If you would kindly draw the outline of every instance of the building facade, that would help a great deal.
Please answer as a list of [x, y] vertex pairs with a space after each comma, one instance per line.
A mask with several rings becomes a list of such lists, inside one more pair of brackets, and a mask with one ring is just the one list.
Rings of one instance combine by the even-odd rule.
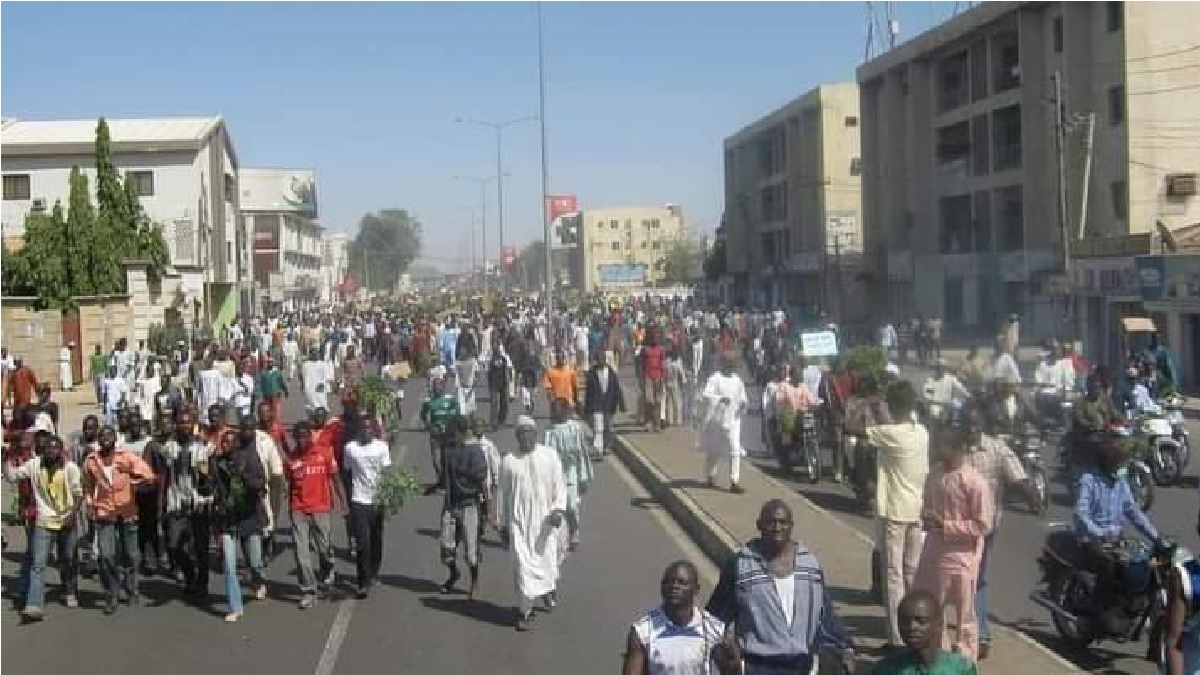
[[289, 311], [308, 307], [320, 299], [322, 282], [323, 242], [323, 229], [319, 221], [315, 171], [307, 169], [282, 169], [244, 168], [241, 174], [243, 216], [253, 235], [253, 269], [257, 306], [263, 309], [283, 309]]
[[818, 306], [848, 310], [861, 304], [861, 286], [857, 270], [862, 250], [858, 87], [852, 83], [821, 85], [753, 123], [724, 141], [726, 269], [732, 280], [733, 302], [768, 307]]
[[[1200, 93], [1194, 81], [1195, 27], [1200, 20], [1200, 6], [1192, 3], [1072, 3], [985, 2], [858, 68], [862, 117], [864, 234], [874, 308], [896, 319], [918, 314], [943, 317], [947, 333], [990, 335], [1009, 312], [1021, 314], [1032, 338], [1070, 333], [1078, 312], [1062, 289], [1070, 287], [1064, 241], [1150, 232], [1158, 219], [1171, 229], [1200, 220], [1195, 194], [1200, 132], [1194, 121]], [[1057, 141], [1060, 115], [1063, 121], [1061, 167]]]
[[321, 244], [321, 278], [320, 297], [323, 302], [332, 302], [342, 297], [342, 286], [349, 274], [349, 247], [351, 236], [344, 233], [336, 233], [324, 232]]
[[[241, 220], [238, 189], [239, 161], [224, 121], [219, 117], [109, 120], [112, 163], [136, 186], [145, 215], [162, 229], [175, 271], [183, 277], [182, 288], [188, 289], [184, 322], [226, 326], [243, 307], [242, 279], [248, 278], [247, 238]], [[56, 202], [68, 205], [70, 171], [77, 166], [88, 178], [95, 200], [96, 176], [94, 148], [97, 119], [60, 121], [5, 120], [0, 129], [0, 155], [3, 165], [3, 200], [0, 210], [5, 246], [19, 246], [24, 234], [25, 219], [31, 211], [51, 210]]]
[[579, 240], [583, 287], [588, 292], [628, 292], [647, 289], [661, 282], [664, 277], [665, 257], [670, 247], [688, 235], [682, 211], [677, 205], [669, 204], [662, 206], [638, 206], [608, 207], [583, 210], [580, 221], [582, 225]]

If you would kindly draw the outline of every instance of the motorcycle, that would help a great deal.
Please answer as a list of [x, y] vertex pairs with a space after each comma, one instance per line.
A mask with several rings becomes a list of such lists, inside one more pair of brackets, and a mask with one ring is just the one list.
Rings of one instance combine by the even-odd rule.
[[1159, 486], [1169, 486], [1176, 485], [1182, 477], [1182, 459], [1179, 444], [1174, 438], [1172, 426], [1159, 407], [1154, 406], [1145, 408], [1135, 416], [1130, 426], [1132, 449], [1134, 454], [1142, 458], [1150, 467], [1154, 481]]
[[[1139, 540], [1121, 540], [1110, 549], [1122, 563], [1126, 585], [1116, 607], [1101, 607], [1097, 594], [1097, 578], [1090, 565], [1089, 553], [1080, 546], [1073, 532], [1059, 529], [1048, 535], [1038, 562], [1042, 572], [1041, 589], [1029, 594], [1033, 602], [1050, 611], [1053, 625], [1063, 640], [1079, 650], [1098, 640], [1138, 641], [1148, 628], [1151, 639], [1150, 655], [1161, 652], [1161, 641], [1165, 633], [1165, 621], [1167, 577], [1173, 563], [1189, 554], [1172, 543], [1154, 549]], [[1108, 627], [1098, 615], [1101, 611], [1112, 612]]]
[[1183, 406], [1187, 399], [1178, 394], [1171, 394], [1157, 403], [1162, 407], [1164, 414], [1172, 429], [1172, 438], [1179, 444], [1179, 461], [1181, 469], [1186, 467], [1190, 459], [1190, 435], [1184, 423]]
[[[1148, 513], [1152, 507], [1155, 499], [1153, 474], [1147, 462], [1136, 454], [1131, 453], [1118, 471], [1118, 476], [1126, 480], [1134, 500], [1142, 511]], [[1060, 451], [1062, 474], [1067, 485], [1071, 504], [1077, 500], [1079, 480], [1086, 468], [1077, 462], [1065, 436]], [[1109, 425], [1108, 431], [1126, 439], [1131, 436], [1131, 429], [1125, 424]]]
[[795, 456], [800, 466], [804, 469], [809, 483], [816, 484], [820, 482], [822, 468], [816, 421], [815, 415], [809, 410], [800, 415], [800, 428], [795, 436], [789, 449]]
[[1001, 435], [1001, 437], [1017, 455], [1020, 459], [1028, 479], [1033, 487], [1036, 499], [1029, 504], [1030, 509], [1034, 514], [1041, 515], [1048, 511], [1049, 501], [1049, 480], [1042, 454], [1044, 443], [1042, 432], [1032, 424], [1026, 424], [1022, 434], [1015, 436]]

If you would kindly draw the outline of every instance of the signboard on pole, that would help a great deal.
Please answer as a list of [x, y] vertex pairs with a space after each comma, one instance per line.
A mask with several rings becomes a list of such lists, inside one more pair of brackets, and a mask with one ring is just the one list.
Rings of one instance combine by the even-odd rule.
[[829, 357], [838, 355], [837, 334], [832, 331], [821, 331], [801, 333], [801, 344], [802, 352], [805, 357]]
[[503, 266], [510, 267], [515, 263], [516, 257], [516, 250], [515, 246], [507, 245], [502, 248], [501, 257], [501, 262]]
[[554, 249], [571, 248], [579, 245], [581, 232], [582, 219], [578, 211], [578, 201], [576, 195], [548, 195], [546, 206], [551, 226], [552, 240], [551, 244]]

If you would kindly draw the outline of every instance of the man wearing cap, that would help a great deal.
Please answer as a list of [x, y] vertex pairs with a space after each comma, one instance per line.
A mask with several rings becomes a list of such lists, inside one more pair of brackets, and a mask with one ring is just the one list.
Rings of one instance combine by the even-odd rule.
[[537, 442], [537, 427], [532, 417], [523, 414], [516, 422], [517, 451], [502, 458], [500, 473], [497, 521], [503, 538], [513, 555], [516, 569], [516, 588], [519, 598], [516, 626], [517, 631], [529, 631], [535, 599], [542, 598], [548, 611], [556, 605], [555, 592], [559, 574], [561, 528], [563, 524], [567, 497], [563, 470], [557, 451]]
[[939, 357], [935, 363], [933, 374], [924, 382], [923, 393], [932, 418], [942, 422], [956, 404], [961, 404], [968, 400], [971, 396], [969, 391], [953, 374], [948, 371], [945, 359]]

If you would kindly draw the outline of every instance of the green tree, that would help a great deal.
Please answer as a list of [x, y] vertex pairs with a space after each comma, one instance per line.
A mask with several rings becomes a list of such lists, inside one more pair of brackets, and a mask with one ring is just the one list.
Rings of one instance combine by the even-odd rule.
[[131, 182], [122, 180], [111, 160], [111, 140], [107, 123], [101, 117], [96, 128], [95, 158], [97, 171], [97, 205], [93, 206], [87, 177], [77, 167], [73, 167], [69, 179], [68, 209], [65, 214], [59, 202], [50, 213], [32, 213], [26, 218], [23, 248], [15, 254], [5, 254], [3, 261], [3, 291], [8, 294], [37, 296], [44, 306], [62, 308], [71, 306], [76, 296], [120, 293], [126, 291], [123, 261], [133, 259], [149, 261], [151, 275], [160, 276], [170, 263], [167, 246], [159, 228], [146, 217]]
[[667, 243], [666, 247], [656, 266], [661, 274], [660, 278], [665, 284], [680, 284], [689, 283], [697, 279], [702, 264], [704, 253], [699, 243], [687, 237], [681, 237]]
[[365, 289], [380, 291], [394, 289], [400, 277], [419, 254], [422, 246], [422, 224], [404, 209], [392, 208], [365, 215], [360, 221], [358, 233], [350, 243], [348, 251], [348, 266], [350, 271]]

